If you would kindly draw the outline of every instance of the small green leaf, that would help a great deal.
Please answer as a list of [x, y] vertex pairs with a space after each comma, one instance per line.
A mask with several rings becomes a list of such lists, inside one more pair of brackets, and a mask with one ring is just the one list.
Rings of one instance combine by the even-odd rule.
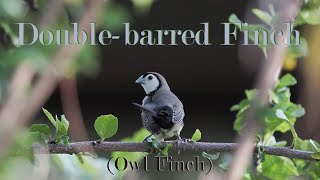
[[287, 112], [288, 114], [296, 118], [302, 117], [305, 113], [305, 109], [299, 104], [298, 105], [292, 104], [289, 108], [288, 106]]
[[293, 126], [282, 110], [278, 109], [276, 111], [276, 116], [280, 119], [286, 120], [285, 121], [290, 127], [290, 128], [293, 138], [292, 146], [294, 145], [298, 138], [298, 136]]
[[117, 131], [118, 129], [118, 118], [110, 114], [111, 115], [103, 115], [97, 118], [94, 124], [95, 129], [98, 134], [101, 138], [101, 140], [112, 137]]
[[249, 106], [249, 102], [250, 104], [249, 100], [245, 99], [243, 100], [238, 104], [234, 105], [230, 108], [230, 111], [240, 111], [241, 110], [242, 111], [248, 108]]
[[163, 149], [162, 150], [162, 154], [166, 156], [168, 156], [168, 152], [170, 148], [171, 149], [172, 148], [172, 144], [167, 144], [167, 146]]
[[69, 121], [67, 121], [67, 118], [66, 120], [65, 115], [61, 115], [61, 122], [64, 127], [65, 127], [66, 131], [68, 131], [69, 127]]
[[249, 101], [253, 100], [253, 97], [254, 99], [257, 93], [256, 89], [251, 89], [249, 90], [245, 90], [245, 92], [246, 96]]
[[84, 160], [81, 154], [76, 154], [77, 159], [78, 159], [81, 164], [84, 164]]
[[30, 137], [33, 142], [38, 142], [44, 144], [46, 144], [45, 140], [43, 136], [40, 132], [30, 132], [28, 133], [28, 137]]
[[149, 147], [154, 148], [158, 150], [161, 150], [162, 146], [160, 142], [160, 141], [155, 138], [148, 138], [147, 140]]
[[229, 17], [228, 21], [229, 19], [229, 22], [234, 23], [242, 23], [242, 21], [238, 18], [236, 14], [232, 13]]
[[313, 140], [311, 139], [309, 140], [312, 145], [316, 150], [318, 152], [320, 152], [319, 148], [317, 146]]
[[205, 152], [202, 152], [202, 156], [209, 159], [210, 160], [217, 160], [219, 158], [220, 154], [219, 152], [215, 154], [209, 154]]
[[28, 130], [28, 132], [38, 132], [43, 135], [46, 136], [48, 136], [50, 138], [51, 133], [50, 130], [49, 126], [45, 124], [35, 124], [31, 126]]
[[196, 129], [196, 130], [191, 139], [191, 140], [195, 142], [200, 140], [201, 138], [201, 133], [199, 129]]
[[316, 152], [312, 154], [311, 155], [311, 156], [313, 159], [320, 160], [320, 152]]
[[275, 104], [278, 104], [280, 100], [276, 93], [274, 93], [274, 92], [270, 90], [269, 93], [269, 95], [272, 100]]
[[280, 80], [279, 81], [278, 86], [277, 84], [277, 89], [281, 87], [290, 86], [297, 84], [297, 80], [290, 74], [285, 74], [287, 75], [282, 76]]
[[287, 143], [286, 141], [279, 141], [275, 143], [274, 146], [280, 147], [284, 147]]
[[276, 116], [281, 119], [288, 121], [289, 121], [289, 120], [281, 109], [277, 109], [276, 112]]
[[69, 137], [67, 135], [64, 135], [60, 136], [60, 137], [56, 139], [57, 143], [63, 144], [63, 145], [67, 146], [69, 143]]
[[272, 23], [272, 16], [267, 12], [263, 11], [259, 9], [254, 8], [253, 10], [252, 8], [252, 13], [254, 14], [261, 20], [268, 25], [270, 25], [271, 27]]
[[51, 113], [44, 108], [42, 108], [43, 111], [54, 127], [56, 127], [56, 123], [54, 118]]
[[63, 124], [62, 123], [58, 118], [56, 121], [56, 135], [55, 137], [56, 139], [61, 137], [62, 136], [67, 135], [67, 131]]
[[262, 164], [262, 167], [261, 165], [263, 175], [271, 179], [275, 180], [290, 179], [289, 177], [295, 176], [299, 175], [298, 170], [294, 163], [291, 159], [284, 157], [273, 156], [269, 155], [265, 155], [265, 160]]
[[[293, 44], [288, 46], [288, 54], [289, 54], [294, 58], [298, 58], [306, 56], [308, 53], [308, 44], [306, 39], [302, 37], [300, 39], [300, 45], [295, 45]], [[295, 40], [293, 36], [291, 38], [292, 43], [293, 42], [295, 42]]]

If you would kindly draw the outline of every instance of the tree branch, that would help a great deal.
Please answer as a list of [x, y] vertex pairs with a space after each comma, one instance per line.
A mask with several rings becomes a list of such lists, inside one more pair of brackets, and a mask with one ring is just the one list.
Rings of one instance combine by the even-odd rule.
[[[36, 143], [33, 147], [36, 154], [45, 154], [49, 153], [54, 154], [71, 154], [83, 152], [90, 152], [93, 150], [97, 151], [110, 152], [116, 151], [133, 152], [150, 152], [151, 148], [145, 143], [131, 142], [102, 142], [97, 144], [92, 141], [85, 141], [83, 142], [77, 142], [71, 143], [66, 146], [58, 144], [49, 144], [47, 148], [40, 145]], [[236, 150], [240, 146], [236, 143], [219, 143], [199, 142], [191, 143], [185, 142], [167, 141], [162, 143], [163, 146], [170, 143], [172, 144], [171, 150], [176, 151], [199, 152], [217, 153], [218, 152], [231, 152]], [[304, 151], [292, 149], [284, 147], [263, 146], [265, 155], [266, 154], [291, 158], [315, 161], [311, 156], [313, 152]]]

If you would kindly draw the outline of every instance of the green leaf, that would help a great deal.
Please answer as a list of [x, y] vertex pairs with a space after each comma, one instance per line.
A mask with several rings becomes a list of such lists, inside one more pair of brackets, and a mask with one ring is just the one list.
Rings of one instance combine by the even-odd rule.
[[280, 99], [275, 92], [274, 92], [270, 90], [269, 93], [269, 95], [272, 100], [275, 104], [278, 104], [280, 100]]
[[305, 113], [305, 109], [299, 104], [299, 105], [292, 104], [291, 107], [290, 105], [286, 111], [288, 114], [296, 118], [302, 117]]
[[76, 154], [77, 159], [78, 159], [81, 164], [84, 164], [84, 160], [81, 154]]
[[233, 105], [230, 109], [230, 111], [241, 111], [239, 110], [243, 111], [249, 107], [249, 103], [251, 103], [246, 99], [242, 100], [239, 104]]
[[131, 0], [132, 3], [135, 11], [136, 12], [141, 15], [145, 15], [148, 11], [149, 12], [150, 9], [152, 5], [155, 1], [156, 0]]
[[205, 152], [202, 152], [202, 156], [209, 159], [210, 160], [217, 160], [219, 158], [220, 154], [219, 152], [215, 154], [209, 154]]
[[63, 145], [67, 146], [69, 143], [69, 136], [67, 135], [63, 135], [61, 136], [56, 139], [57, 143], [63, 144]]
[[298, 175], [298, 171], [293, 161], [288, 158], [269, 155], [265, 155], [265, 160], [262, 164], [262, 175], [268, 177], [273, 180], [278, 180], [289, 179], [289, 177]]
[[252, 13], [254, 14], [261, 20], [268, 25], [272, 26], [272, 16], [267, 12], [263, 11], [259, 9], [254, 8], [253, 10], [252, 8]]
[[232, 23], [242, 23], [242, 22], [237, 16], [237, 14], [236, 16], [233, 12], [229, 17], [228, 21]]
[[166, 156], [168, 156], [168, 151], [172, 148], [172, 144], [167, 144], [165, 148], [163, 149], [162, 150], [162, 154]]
[[245, 93], [248, 100], [250, 101], [254, 99], [257, 93], [256, 89], [252, 89], [248, 90], [245, 90]]
[[279, 81], [279, 84], [278, 82], [277, 88], [288, 86], [291, 86], [297, 84], [297, 80], [290, 74], [287, 74], [283, 76], [282, 77]]
[[147, 140], [149, 147], [154, 148], [158, 150], [161, 150], [163, 148], [160, 141], [155, 138], [148, 138]]
[[67, 135], [67, 131], [65, 127], [59, 119], [57, 119], [56, 122], [56, 133], [55, 137], [56, 139], [61, 137], [62, 136]]
[[[314, 146], [313, 145], [310, 140], [303, 140], [299, 138], [298, 138], [295, 144], [294, 149], [306, 151], [309, 151], [314, 152], [316, 150]], [[317, 144], [315, 141], [314, 144]]]
[[293, 136], [293, 146], [294, 144], [298, 138], [298, 136], [293, 126], [289, 120], [283, 112], [282, 110], [278, 109], [276, 111], [276, 116], [280, 119], [286, 120], [285, 121], [290, 127], [291, 132]]
[[281, 109], [277, 109], [276, 112], [276, 116], [281, 119], [288, 121], [290, 121], [288, 119]]
[[113, 32], [121, 32], [121, 31], [123, 28], [123, 22], [130, 22], [131, 17], [129, 13], [129, 12], [130, 11], [123, 6], [118, 5], [120, 4], [115, 5], [114, 3], [112, 4], [110, 4], [103, 13], [103, 15], [101, 21], [104, 24], [102, 25], [108, 27], [108, 31], [109, 30]]
[[61, 115], [61, 122], [64, 127], [66, 130], [67, 132], [69, 128], [69, 121], [67, 121], [67, 118], [66, 120], [65, 115]]
[[[131, 161], [137, 161], [141, 160], [144, 156], [148, 155], [148, 153], [142, 152], [112, 152], [112, 157], [116, 158], [119, 157], [123, 157]], [[132, 136], [124, 138], [125, 139], [119, 140], [122, 142], [142, 142], [146, 136], [150, 135], [150, 132], [144, 128], [142, 128], [132, 134]], [[124, 165], [124, 161], [119, 161], [119, 167], [123, 167]], [[118, 172], [120, 177], [122, 176], [124, 172]], [[148, 144], [149, 146], [149, 143]]]
[[[300, 45], [289, 45], [287, 49], [288, 49], [288, 53], [294, 58], [298, 58], [302, 57], [307, 56], [308, 52], [308, 44], [306, 39], [302, 37], [300, 39]], [[295, 42], [295, 40], [292, 36], [291, 38], [291, 42]]]
[[[248, 33], [249, 39], [253, 42], [255, 42], [256, 37], [255, 36], [255, 31], [259, 31], [264, 30], [268, 32], [270, 30], [264, 26], [260, 24], [248, 24], [248, 26], [240, 26], [240, 24], [238, 24], [243, 22], [234, 14], [231, 14], [229, 17], [229, 22], [234, 24], [237, 28], [242, 30], [246, 30], [250, 33]], [[259, 33], [258, 37], [259, 41], [257, 45], [263, 52], [265, 56], [267, 56], [266, 51], [267, 49], [268, 39], [265, 41], [267, 41], [265, 45], [264, 46], [263, 37], [263, 33]]]
[[44, 108], [42, 108], [43, 111], [54, 127], [56, 127], [56, 122], [54, 118], [51, 113]]
[[44, 144], [46, 144], [46, 142], [43, 136], [40, 132], [30, 132], [29, 131], [28, 136], [33, 142], [38, 142]]
[[196, 129], [196, 130], [193, 135], [191, 139], [191, 140], [195, 142], [200, 140], [201, 138], [201, 133], [199, 129]]
[[313, 159], [320, 160], [320, 152], [316, 152], [311, 155], [311, 156]]
[[110, 114], [111, 115], [103, 115], [98, 117], [95, 122], [94, 125], [96, 131], [101, 138], [101, 140], [112, 137], [117, 132], [118, 128], [118, 118]]
[[320, 151], [315, 142], [313, 142], [315, 141], [311, 139], [309, 140], [310, 142], [313, 146], [317, 152], [320, 152]]
[[46, 136], [48, 136], [50, 139], [51, 133], [49, 126], [45, 124], [35, 124], [31, 126], [28, 130], [28, 132], [38, 132], [43, 135]]
[[301, 10], [298, 17], [296, 18], [298, 19], [297, 22], [299, 25], [306, 23], [313, 25], [315, 25], [320, 24], [320, 8], [318, 7], [319, 8], [305, 9]]

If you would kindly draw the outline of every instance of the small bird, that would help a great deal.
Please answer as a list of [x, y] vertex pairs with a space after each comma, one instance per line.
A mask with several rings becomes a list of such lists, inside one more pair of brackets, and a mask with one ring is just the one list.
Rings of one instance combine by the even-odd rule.
[[182, 102], [178, 99], [176, 95], [172, 93], [167, 82], [164, 77], [160, 74], [155, 72], [147, 72], [139, 77], [135, 82], [141, 85], [146, 93], [146, 97], [142, 100], [142, 105], [136, 104], [138, 103], [133, 103], [138, 109], [142, 111], [141, 115], [143, 126], [152, 134], [146, 137], [144, 141], [148, 141], [146, 140], [153, 135], [157, 139], [160, 141], [175, 136], [177, 136], [178, 140], [181, 140], [180, 133], [184, 125], [184, 121], [183, 120], [185, 115]]

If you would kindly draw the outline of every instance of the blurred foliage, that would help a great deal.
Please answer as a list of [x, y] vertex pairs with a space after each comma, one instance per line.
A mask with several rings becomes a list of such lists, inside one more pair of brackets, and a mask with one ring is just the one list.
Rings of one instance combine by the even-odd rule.
[[[148, 153], [136, 152], [113, 152], [112, 155], [113, 158], [116, 159], [119, 157], [123, 157], [129, 161], [138, 161], [140, 160], [147, 155], [148, 155]], [[142, 142], [144, 139], [146, 137], [151, 133], [144, 128], [141, 128], [141, 129], [137, 131], [130, 137], [125, 138], [119, 141], [122, 142]], [[126, 171], [122, 171], [118, 172], [118, 178], [120, 178], [123, 176]], [[119, 167], [124, 167], [124, 161], [119, 161]]]
[[[34, 67], [37, 72], [43, 72], [48, 66], [50, 58], [54, 56], [60, 46], [55, 43], [53, 43], [48, 46], [42, 45], [37, 41], [31, 46], [18, 46], [18, 27], [17, 22], [22, 22], [31, 23], [38, 27], [40, 31], [45, 27], [39, 27], [39, 23], [41, 19], [46, 12], [48, 7], [48, 1], [44, 0], [11, 0], [13, 1], [0, 0], [0, 84], [0, 104], [5, 92], [8, 81], [15, 69], [23, 62], [27, 61]], [[84, 45], [80, 52], [64, 72], [66, 76], [77, 74], [82, 74], [88, 76], [94, 76], [98, 74], [100, 66], [99, 46]], [[130, 22], [131, 20], [130, 10], [115, 2], [106, 2], [104, 9], [100, 15], [102, 20], [97, 24], [96, 29], [106, 29], [106, 28], [114, 33], [122, 31], [123, 22]], [[54, 34], [56, 29], [70, 29], [73, 22], [78, 22], [84, 10], [86, 10], [86, 0], [65, 0], [64, 7], [59, 14], [56, 21], [44, 28], [47, 29], [51, 29]], [[25, 42], [31, 42], [33, 35], [33, 30], [27, 25], [25, 33]], [[54, 36], [53, 42], [57, 41], [56, 36]], [[45, 36], [45, 41], [49, 39]]]
[[[297, 119], [305, 114], [305, 110], [301, 105], [293, 103], [290, 99], [291, 95], [289, 86], [295, 85], [297, 83], [294, 77], [289, 74], [285, 74], [279, 81], [278, 84], [273, 91], [270, 91], [269, 93], [272, 103], [273, 104], [264, 110], [264, 116], [263, 121], [264, 131], [262, 139], [263, 145], [276, 131], [284, 133], [291, 129], [291, 123], [293, 126]], [[236, 119], [234, 123], [234, 129], [241, 133], [241, 131], [245, 125], [245, 115], [247, 110], [250, 106], [250, 104], [256, 95], [256, 89], [246, 90], [246, 99], [242, 100], [240, 103], [233, 106], [231, 108], [232, 111], [237, 111]], [[279, 116], [279, 112], [282, 112], [283, 116]], [[289, 120], [290, 124], [286, 122]]]
[[135, 12], [139, 15], [145, 15], [150, 11], [151, 7], [155, 0], [131, 0], [132, 3], [134, 7]]
[[[246, 27], [242, 26], [241, 29], [249, 31], [249, 39], [253, 42], [255, 41], [255, 37], [254, 30], [266, 30], [268, 33], [275, 29], [274, 25], [276, 22], [281, 12], [275, 12], [273, 7], [271, 3], [270, 6], [269, 11], [264, 11], [259, 9], [253, 8], [252, 13], [264, 23], [262, 24], [249, 24]], [[320, 5], [319, 0], [306, 0], [302, 6], [300, 11], [293, 25], [292, 30], [296, 29], [300, 26], [306, 24], [311, 24], [313, 25], [320, 24]], [[300, 37], [300, 45], [287, 45], [287, 53], [285, 57], [283, 68], [286, 70], [291, 71], [295, 69], [297, 65], [297, 60], [302, 57], [305, 57], [308, 53], [308, 43], [304, 37]], [[271, 45], [270, 44], [266, 45], [263, 44], [263, 34], [259, 32], [259, 43], [258, 47], [262, 50], [265, 56], [267, 57], [267, 52]], [[229, 23], [243, 23], [234, 13], [229, 16]], [[295, 38], [292, 34], [291, 37], [291, 42], [294, 42]], [[238, 29], [240, 29], [240, 25], [235, 24]]]
[[[274, 135], [275, 132], [286, 133], [290, 131], [293, 137], [291, 147], [298, 150], [308, 151], [313, 152], [312, 157], [317, 160], [320, 156], [319, 149], [320, 145], [315, 140], [301, 140], [293, 127], [297, 119], [305, 114], [305, 110], [301, 105], [291, 102], [291, 95], [289, 87], [295, 85], [297, 82], [295, 78], [289, 74], [285, 74], [278, 82], [275, 88], [269, 91], [270, 105], [256, 113], [256, 117], [261, 120], [263, 127], [261, 132], [258, 136], [257, 141], [258, 148], [262, 145], [273, 146], [284, 146], [288, 143], [284, 141], [277, 141]], [[295, 176], [299, 176], [299, 178], [316, 179], [320, 179], [320, 163], [316, 161], [312, 162], [303, 160], [292, 159], [283, 157], [264, 155], [263, 148], [259, 148], [257, 155], [258, 159], [257, 174], [256, 178], [249, 170], [243, 179], [272, 179], [276, 180], [289, 179]], [[295, 29], [302, 25], [313, 25], [320, 24], [320, 0], [305, 0], [301, 8], [292, 28]], [[242, 129], [245, 125], [245, 116], [257, 93], [255, 89], [245, 91], [246, 97], [239, 103], [231, 107], [231, 111], [237, 111], [236, 118], [234, 124], [234, 130], [241, 134]], [[273, 24], [277, 20], [278, 16], [271, 3], [269, 12], [258, 9], [252, 9], [252, 13], [263, 22], [264, 25], [258, 24], [250, 24], [245, 28], [252, 31], [259, 29], [270, 31], [274, 29]], [[287, 70], [294, 70], [297, 64], [297, 59], [308, 55], [308, 48], [306, 39], [301, 37], [301, 45], [297, 46], [293, 45], [288, 46], [283, 68]], [[229, 22], [236, 23], [241, 21], [235, 14], [231, 14], [229, 18]], [[268, 51], [269, 46], [259, 46], [266, 56]], [[250, 40], [254, 42], [254, 35], [249, 35]], [[222, 167], [228, 167], [224, 161]]]
[[[48, 143], [67, 145], [69, 144], [69, 137], [68, 135], [69, 123], [63, 114], [59, 120], [58, 116], [53, 116], [50, 112], [43, 108], [43, 111], [54, 128], [53, 135], [50, 127], [46, 124], [34, 124], [26, 132], [17, 134], [13, 144], [10, 148], [9, 154], [0, 160], [0, 179], [19, 179], [24, 178], [29, 179], [33, 179], [43, 172], [39, 169], [36, 171], [41, 166], [45, 166], [47, 160], [50, 168], [47, 174], [54, 179], [81, 179], [85, 180], [92, 179], [112, 179], [116, 177], [112, 175], [106, 170], [106, 166], [109, 160], [102, 158], [98, 158], [87, 153], [69, 155], [63, 154], [53, 154], [49, 155], [39, 154], [35, 155], [31, 146], [35, 143], [39, 143], [43, 146], [46, 147]], [[106, 128], [107, 131], [114, 131], [114, 128], [106, 125], [111, 123], [107, 121], [99, 122]], [[16, 174], [14, 170], [20, 170], [20, 173]], [[42, 159], [46, 157], [50, 159], [43, 161]], [[106, 120], [102, 116], [96, 119], [101, 119]], [[115, 117], [109, 114], [109, 118]], [[114, 168], [112, 172], [116, 172]], [[114, 166], [110, 166], [112, 169]]]
[[[297, 119], [305, 114], [305, 110], [301, 105], [291, 102], [291, 95], [289, 87], [295, 85], [297, 82], [295, 78], [289, 74], [285, 74], [278, 82], [277, 86], [271, 91], [269, 91], [270, 100], [271, 104], [265, 109], [258, 113], [262, 120], [263, 129], [258, 138], [257, 146], [275, 146], [282, 147], [288, 144], [284, 141], [277, 142], [274, 136], [275, 132], [287, 133], [289, 130], [291, 133], [293, 138], [291, 146], [295, 149], [314, 152], [313, 158], [317, 159], [320, 145], [313, 140], [301, 140], [295, 130], [294, 125]], [[278, 180], [287, 179], [293, 176], [303, 176], [307, 178], [316, 179], [320, 178], [320, 164], [317, 162], [312, 162], [301, 160], [292, 159], [284, 157], [272, 156], [263, 154], [263, 149], [261, 149], [260, 153], [258, 153], [259, 162], [257, 169], [258, 176], [262, 179], [266, 177], [272, 179]], [[234, 123], [234, 129], [241, 134], [241, 132], [245, 125], [245, 115], [257, 93], [255, 89], [245, 91], [246, 98], [239, 103], [231, 107], [231, 111], [237, 111], [236, 119]], [[248, 173], [245, 179], [255, 179]]]

